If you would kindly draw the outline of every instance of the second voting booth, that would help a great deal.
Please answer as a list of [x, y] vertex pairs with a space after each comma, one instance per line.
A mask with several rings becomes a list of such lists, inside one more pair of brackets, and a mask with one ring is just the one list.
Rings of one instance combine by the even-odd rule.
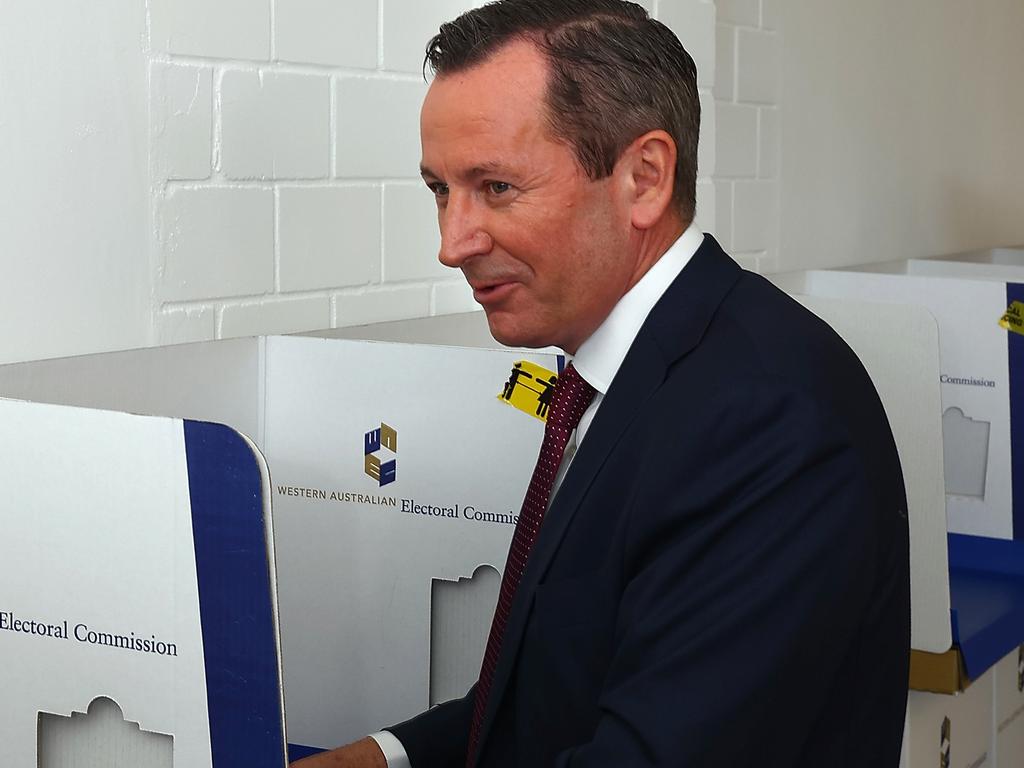
[[955, 695], [940, 696], [912, 691], [908, 735], [909, 766], [924, 765], [938, 743], [952, 765], [1024, 765], [1024, 572], [1024, 305], [1024, 248], [1001, 248], [933, 258], [921, 258], [829, 270], [812, 270], [773, 277], [786, 290], [824, 298], [865, 300], [925, 308], [935, 319], [939, 333], [940, 370], [936, 379], [941, 398], [945, 504], [948, 513], [952, 648], [945, 654], [915, 654], [912, 661], [911, 685]]

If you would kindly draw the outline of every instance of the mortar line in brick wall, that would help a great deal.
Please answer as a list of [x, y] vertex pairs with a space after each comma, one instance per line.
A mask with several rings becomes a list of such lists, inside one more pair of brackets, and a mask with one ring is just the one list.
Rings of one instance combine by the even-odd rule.
[[387, 218], [385, 200], [385, 186], [382, 182], [378, 188], [380, 232], [380, 253], [381, 257], [379, 261], [378, 278], [379, 282], [383, 284], [386, 280], [385, 255], [387, 252]]
[[732, 77], [731, 96], [730, 103], [737, 103], [739, 84], [739, 27], [733, 26], [732, 33], [733, 38], [732, 43]]
[[231, 190], [229, 189], [273, 191], [275, 180], [236, 180], [228, 179], [222, 176], [208, 180], [193, 180], [173, 179], [166, 182], [166, 191]]
[[329, 110], [328, 117], [329, 125], [328, 130], [329, 160], [328, 173], [329, 177], [334, 178], [337, 172], [337, 112], [336, 79], [333, 74], [328, 77], [329, 99]]
[[376, 69], [379, 71], [384, 71], [384, 4], [387, 0], [377, 0], [377, 65]]
[[275, 293], [280, 293], [281, 289], [281, 252], [280, 229], [280, 189], [275, 187], [273, 191], [273, 255], [274, 277], [274, 289]]
[[152, 58], [153, 46], [152, 39], [151, 0], [145, 0], [144, 9], [144, 34], [145, 38], [144, 43], [146, 54]]
[[261, 296], [244, 297], [225, 299], [221, 303], [221, 308], [258, 308], [268, 306], [282, 305], [301, 301], [319, 299], [331, 299], [332, 293], [325, 289], [315, 291], [307, 291], [295, 294], [269, 294]]
[[215, 307], [215, 322], [214, 335], [215, 339], [223, 339], [222, 332], [224, 309], [224, 305]]
[[756, 110], [755, 131], [755, 144], [754, 148], [755, 160], [755, 170], [754, 179], [761, 179], [762, 149], [762, 143], [761, 139], [762, 133], [762, 110], [759, 106]]
[[270, 58], [271, 62], [276, 61], [276, 0], [269, 0], [270, 43]]
[[336, 297], [369, 296], [412, 291], [418, 289], [430, 289], [438, 281], [419, 279], [404, 282], [400, 281], [394, 281], [389, 283], [337, 288], [332, 290], [331, 294]]
[[329, 299], [333, 302], [338, 298], [381, 295], [406, 292], [460, 284], [454, 281], [442, 280], [417, 279], [406, 281], [395, 281], [384, 284], [367, 284], [356, 286], [341, 286], [270, 293], [215, 297], [209, 297], [202, 299], [165, 301], [160, 306], [160, 313], [178, 311], [191, 311], [213, 309], [219, 313], [226, 307], [272, 305], [307, 299]]
[[[212, 141], [211, 174], [210, 181], [223, 180], [222, 165], [223, 121], [223, 100], [222, 95], [224, 72], [223, 67], [214, 67], [212, 71], [213, 91], [213, 100]], [[168, 182], [168, 188], [172, 184]]]
[[411, 179], [391, 180], [371, 177], [359, 178], [329, 179], [276, 178], [270, 179], [230, 179], [221, 175], [216, 178], [204, 180], [174, 179], [167, 180], [166, 189], [178, 191], [185, 190], [191, 191], [209, 189], [253, 189], [269, 191], [276, 187], [303, 189], [333, 189], [356, 188], [371, 186], [379, 186], [383, 183], [393, 186], [419, 187], [423, 182]]
[[338, 76], [391, 81], [423, 83], [422, 74], [395, 70], [373, 69], [314, 64], [279, 60], [273, 61], [258, 59], [232, 59], [180, 54], [162, 54], [153, 56], [153, 60], [161, 63], [172, 64], [221, 67], [226, 70], [253, 71], [264, 67], [275, 73], [321, 76], [334, 74]]
[[158, 314], [162, 316], [172, 313], [183, 313], [188, 314], [210, 310], [216, 310], [215, 299], [206, 299], [204, 300], [178, 301], [167, 301], [159, 303], [157, 310]]
[[769, 33], [773, 30], [766, 30], [757, 24], [742, 23], [733, 21], [726, 19], [719, 19], [716, 23], [736, 29], [741, 29], [757, 31], [763, 31]]

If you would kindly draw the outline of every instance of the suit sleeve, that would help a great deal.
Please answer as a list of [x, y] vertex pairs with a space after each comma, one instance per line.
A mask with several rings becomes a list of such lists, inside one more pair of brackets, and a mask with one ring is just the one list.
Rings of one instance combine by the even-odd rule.
[[623, 580], [612, 661], [599, 699], [600, 717], [591, 741], [562, 752], [555, 763], [561, 767], [634, 766], [745, 767], [797, 764], [818, 705], [832, 695], [839, 662], [857, 640], [856, 617], [866, 609], [878, 537], [872, 523], [878, 506], [858, 453], [837, 421], [802, 394], [766, 388], [757, 392], [721, 392], [687, 423], [664, 423], [656, 441], [638, 455], [646, 486], [630, 507]]
[[475, 691], [475, 684], [465, 697], [438, 705], [409, 720], [386, 729], [399, 739], [406, 751], [412, 768], [462, 768], [465, 764]]

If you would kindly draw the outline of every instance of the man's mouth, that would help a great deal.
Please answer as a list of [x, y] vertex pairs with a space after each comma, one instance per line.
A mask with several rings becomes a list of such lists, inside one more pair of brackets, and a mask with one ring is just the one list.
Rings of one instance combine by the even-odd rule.
[[502, 300], [515, 289], [516, 282], [509, 280], [507, 281], [494, 281], [472, 284], [474, 299], [482, 305], [492, 304]]

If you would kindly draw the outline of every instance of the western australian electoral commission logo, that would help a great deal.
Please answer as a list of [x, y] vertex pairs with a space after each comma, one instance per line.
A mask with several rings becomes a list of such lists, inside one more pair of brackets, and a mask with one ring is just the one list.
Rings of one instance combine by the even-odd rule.
[[364, 434], [364, 473], [377, 482], [380, 488], [396, 481], [397, 459], [397, 430], [382, 422], [379, 428], [373, 429]]

